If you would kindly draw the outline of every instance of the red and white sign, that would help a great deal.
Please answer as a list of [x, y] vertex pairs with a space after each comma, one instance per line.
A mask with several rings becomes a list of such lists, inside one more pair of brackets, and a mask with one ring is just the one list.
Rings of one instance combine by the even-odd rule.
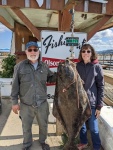
[[[48, 64], [52, 71], [56, 71], [57, 67], [59, 63], [60, 62], [64, 61], [68, 56], [69, 58], [71, 54], [70, 50], [70, 46], [66, 46], [66, 39], [67, 37], [71, 37], [72, 32], [68, 32], [48, 31], [42, 31], [41, 34], [41, 47], [42, 61], [43, 61]], [[86, 33], [78, 32], [74, 32], [73, 36], [76, 37], [78, 37], [79, 41], [78, 46], [74, 46], [74, 50], [73, 50], [75, 58], [75, 60], [73, 61], [77, 62], [78, 61], [78, 57], [80, 49], [80, 48], [84, 42], [85, 41], [87, 41], [87, 35]], [[50, 85], [52, 86], [48, 86], [47, 90], [48, 96], [48, 101], [51, 102], [53, 101], [54, 93], [55, 88], [54, 85]]]

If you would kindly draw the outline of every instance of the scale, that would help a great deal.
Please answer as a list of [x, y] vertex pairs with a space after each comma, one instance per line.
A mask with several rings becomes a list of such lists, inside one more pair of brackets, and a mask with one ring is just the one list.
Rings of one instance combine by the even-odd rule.
[[86, 39], [83, 39], [82, 44], [81, 46], [80, 44], [80, 40], [79, 37], [75, 37], [74, 34], [74, 12], [75, 14], [74, 5], [72, 10], [71, 8], [70, 11], [69, 11], [72, 16], [70, 27], [71, 31], [72, 32], [70, 37], [66, 37], [65, 41], [66, 39], [66, 46], [70, 46], [70, 50], [69, 50], [71, 53], [70, 58], [73, 59], [75, 58], [75, 55], [73, 51], [74, 50], [74, 46], [75, 46], [80, 49], [81, 47], [85, 42], [86, 44]]
[[65, 41], [66, 39], [66, 46], [78, 46], [79, 42], [79, 37], [66, 37]]

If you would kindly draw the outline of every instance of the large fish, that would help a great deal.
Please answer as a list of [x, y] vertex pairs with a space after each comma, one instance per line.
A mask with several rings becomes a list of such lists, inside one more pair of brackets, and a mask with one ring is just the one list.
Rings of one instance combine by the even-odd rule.
[[76, 138], [83, 124], [91, 115], [91, 111], [89, 101], [86, 93], [83, 87], [83, 83], [76, 69], [76, 64], [71, 61], [68, 59], [64, 61], [66, 62], [59, 63], [59, 65], [57, 71], [57, 78], [56, 82], [55, 95], [53, 105], [53, 115], [60, 121], [64, 128], [68, 136], [68, 140], [63, 149], [66, 150], [74, 150], [76, 149], [75, 144], [75, 136]]

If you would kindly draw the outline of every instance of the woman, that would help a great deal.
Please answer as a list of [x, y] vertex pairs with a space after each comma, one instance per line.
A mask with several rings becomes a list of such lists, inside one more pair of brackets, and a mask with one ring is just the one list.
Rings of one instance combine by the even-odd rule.
[[[93, 146], [93, 150], [100, 150], [101, 144], [101, 143], [99, 135], [98, 123], [98, 119], [97, 118], [99, 117], [101, 109], [103, 105], [104, 89], [104, 80], [102, 68], [97, 59], [97, 55], [93, 47], [89, 44], [84, 44], [81, 48], [79, 55], [79, 61], [81, 61], [77, 63], [77, 69], [79, 74], [81, 78], [84, 82], [84, 88], [87, 93], [90, 102], [92, 113], [91, 117], [89, 118], [87, 122], [88, 122], [89, 128], [90, 129]], [[86, 124], [84, 123], [81, 129], [80, 134], [80, 144], [77, 144], [77, 148], [80, 150], [81, 150], [87, 147], [88, 143], [87, 137], [87, 133]]]

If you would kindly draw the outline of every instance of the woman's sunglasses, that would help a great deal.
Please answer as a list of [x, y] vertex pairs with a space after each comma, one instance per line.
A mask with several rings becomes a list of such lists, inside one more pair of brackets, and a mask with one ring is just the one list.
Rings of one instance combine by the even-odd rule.
[[85, 52], [90, 53], [92, 52], [89, 50], [82, 50], [82, 53], [87, 53]]
[[34, 49], [28, 49], [28, 53], [29, 52], [35, 51], [33, 52], [38, 52], [38, 49], [36, 48]]

